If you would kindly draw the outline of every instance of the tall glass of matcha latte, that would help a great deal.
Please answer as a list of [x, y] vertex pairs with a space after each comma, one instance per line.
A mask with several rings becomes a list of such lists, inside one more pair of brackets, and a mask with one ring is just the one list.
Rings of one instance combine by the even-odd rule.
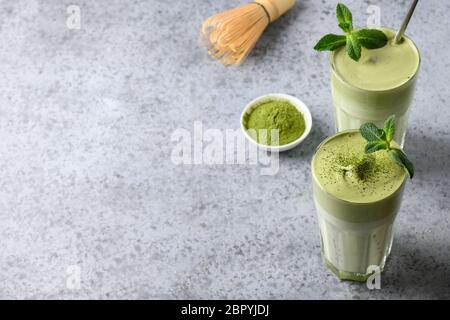
[[364, 122], [372, 122], [380, 126], [384, 119], [391, 114], [395, 114], [397, 119], [397, 129], [394, 139], [403, 146], [406, 132], [408, 113], [412, 99], [416, 80], [420, 64], [420, 56], [419, 51], [413, 42], [405, 36], [400, 44], [394, 44], [395, 31], [383, 27], [381, 31], [386, 35], [388, 40], [385, 46], [375, 49], [367, 49], [362, 46], [360, 59], [356, 61], [349, 56], [345, 46], [330, 52], [332, 98], [335, 109], [335, 119], [337, 131], [359, 128]]
[[337, 131], [352, 129], [358, 129], [362, 124], [370, 122], [378, 126], [390, 115], [395, 115], [397, 120], [397, 129], [394, 139], [403, 146], [405, 138], [408, 114], [412, 99], [416, 80], [420, 65], [420, 56], [419, 51], [415, 45], [404, 33], [407, 25], [414, 11], [417, 1], [415, 1], [397, 34], [393, 29], [384, 28], [372, 29], [354, 28], [352, 12], [343, 4], [339, 2], [336, 8], [336, 16], [338, 25], [344, 34], [327, 34], [320, 39], [313, 48], [318, 51], [331, 51], [330, 55], [332, 96], [335, 109], [335, 122]]
[[[403, 168], [393, 161], [386, 150], [381, 150], [366, 154], [365, 149], [366, 141], [358, 130], [346, 130], [326, 139], [318, 148], [312, 160], [313, 193], [318, 216], [321, 239], [322, 256], [325, 264], [341, 279], [360, 281], [365, 281], [373, 271], [368, 267], [376, 266], [383, 269], [392, 244], [394, 220], [400, 206], [407, 174]], [[399, 147], [396, 143], [392, 141], [392, 147]]]

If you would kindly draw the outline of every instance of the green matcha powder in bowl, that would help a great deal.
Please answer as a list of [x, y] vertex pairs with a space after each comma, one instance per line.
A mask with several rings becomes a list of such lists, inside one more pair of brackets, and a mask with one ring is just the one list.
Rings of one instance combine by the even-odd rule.
[[[280, 152], [289, 150], [300, 144], [309, 135], [312, 125], [312, 118], [309, 110], [303, 102], [292, 96], [284, 94], [269, 94], [257, 98], [250, 102], [244, 109], [241, 116], [241, 128], [245, 136], [251, 143], [255, 144], [261, 149], [274, 152]], [[274, 132], [275, 136], [271, 137]], [[278, 132], [278, 140], [276, 135]]]

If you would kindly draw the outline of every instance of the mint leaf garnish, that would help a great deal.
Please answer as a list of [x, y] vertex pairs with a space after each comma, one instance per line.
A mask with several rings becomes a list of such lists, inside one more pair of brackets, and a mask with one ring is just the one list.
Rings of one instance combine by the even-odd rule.
[[336, 8], [336, 15], [339, 25], [339, 26], [344, 32], [349, 33], [353, 30], [353, 21], [352, 14], [348, 8], [343, 4], [339, 2]]
[[318, 51], [333, 51], [341, 47], [346, 46], [346, 50], [348, 54], [353, 60], [358, 61], [361, 56], [362, 47], [369, 49], [375, 49], [380, 48], [386, 45], [388, 41], [387, 36], [382, 31], [374, 29], [363, 29], [355, 31], [353, 29], [353, 19], [351, 11], [342, 3], [338, 3], [336, 10], [336, 16], [339, 26], [345, 33], [345, 35], [328, 34], [321, 38], [315, 46], [314, 49]]
[[358, 61], [361, 56], [361, 45], [358, 39], [355, 34], [351, 34], [346, 36], [346, 49], [348, 54], [353, 60]]
[[386, 135], [386, 139], [389, 144], [392, 140], [395, 132], [395, 115], [392, 115], [385, 121], [384, 126], [384, 131]]
[[413, 164], [409, 161], [406, 155], [402, 150], [396, 148], [392, 148], [389, 152], [392, 159], [398, 164], [406, 169], [411, 179], [413, 178], [415, 169]]
[[320, 51], [332, 51], [346, 44], [346, 36], [342, 35], [340, 35], [328, 34], [321, 38], [314, 48], [315, 50]]
[[365, 153], [368, 154], [382, 150], [386, 150], [394, 162], [401, 166], [407, 171], [410, 178], [413, 178], [415, 169], [413, 164], [409, 160], [404, 152], [400, 149], [392, 146], [393, 137], [395, 133], [395, 115], [392, 115], [385, 121], [383, 129], [379, 129], [374, 123], [365, 123], [360, 128], [360, 132], [362, 136], [367, 142], [365, 149]]
[[386, 142], [381, 140], [379, 141], [371, 141], [366, 144], [365, 149], [365, 153], [368, 154], [381, 150], [389, 148], [388, 147]]
[[384, 130], [378, 128], [375, 124], [371, 123], [366, 123], [361, 126], [360, 130], [361, 134], [366, 140], [370, 142], [374, 141], [376, 142], [380, 141], [384, 141], [386, 136]]
[[372, 29], [363, 29], [359, 30], [354, 33], [361, 44], [364, 47], [368, 49], [375, 49], [383, 47], [387, 44], [388, 40], [387, 36], [381, 31], [380, 30]]

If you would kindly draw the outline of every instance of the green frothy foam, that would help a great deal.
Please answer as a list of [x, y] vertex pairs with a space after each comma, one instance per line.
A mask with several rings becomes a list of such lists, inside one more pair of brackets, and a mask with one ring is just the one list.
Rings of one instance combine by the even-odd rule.
[[404, 170], [390, 159], [388, 153], [384, 150], [379, 151], [369, 155], [365, 154], [364, 150], [364, 146], [366, 142], [358, 131], [351, 131], [342, 133], [327, 141], [320, 147], [315, 156], [313, 162], [313, 169], [319, 183], [327, 192], [340, 199], [352, 202], [365, 203], [377, 201], [385, 198], [392, 194], [401, 186], [406, 176]]

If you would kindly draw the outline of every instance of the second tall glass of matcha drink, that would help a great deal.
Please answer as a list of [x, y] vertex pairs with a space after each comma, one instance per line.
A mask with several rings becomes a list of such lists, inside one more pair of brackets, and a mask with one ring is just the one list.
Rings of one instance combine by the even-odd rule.
[[362, 124], [370, 122], [380, 126], [387, 117], [394, 114], [397, 120], [397, 129], [395, 139], [402, 147], [404, 144], [409, 110], [413, 96], [415, 84], [420, 65], [420, 56], [419, 51], [413, 41], [403, 34], [416, 5], [411, 8], [399, 32], [386, 28], [372, 29], [354, 28], [352, 14], [346, 6], [340, 3], [336, 7], [337, 21], [344, 34], [328, 34], [322, 37], [313, 48], [318, 51], [330, 51], [332, 97], [335, 111], [335, 122], [337, 131], [352, 129], [358, 129]]
[[405, 36], [400, 44], [394, 44], [395, 31], [384, 28], [380, 30], [388, 37], [388, 43], [382, 48], [369, 50], [362, 47], [360, 60], [356, 61], [349, 57], [344, 46], [330, 53], [332, 98], [335, 109], [335, 119], [337, 131], [352, 129], [358, 129], [363, 123], [372, 122], [379, 126], [390, 114], [395, 114], [397, 119], [397, 129], [395, 139], [403, 146], [405, 138], [409, 109], [411, 104], [420, 63], [420, 55], [415, 43]]
[[400, 206], [407, 174], [403, 168], [391, 160], [389, 153], [385, 149], [369, 154], [364, 152], [366, 142], [358, 130], [347, 130], [339, 133], [324, 141], [318, 148], [312, 160], [313, 192], [320, 230], [322, 254], [325, 265], [333, 271], [340, 279], [360, 281], [365, 281], [372, 273], [371, 266], [383, 269], [392, 245], [394, 221]]

